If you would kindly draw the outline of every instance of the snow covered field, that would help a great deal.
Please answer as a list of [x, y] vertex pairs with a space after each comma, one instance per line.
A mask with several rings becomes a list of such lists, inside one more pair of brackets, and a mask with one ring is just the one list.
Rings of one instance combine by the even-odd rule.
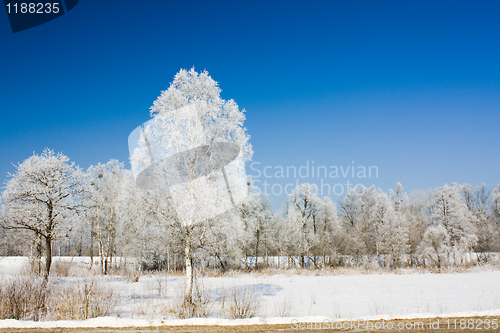
[[[294, 274], [301, 271], [293, 271], [280, 275], [264, 275], [239, 273], [218, 277], [203, 277], [198, 279], [198, 284], [203, 292], [209, 297], [212, 316], [216, 317], [224, 297], [233, 291], [250, 292], [251, 296], [259, 301], [258, 317], [263, 318], [269, 323], [289, 323], [293, 317], [303, 321], [310, 320], [368, 318], [409, 318], [441, 316], [500, 315], [500, 270], [474, 268], [465, 273], [448, 273], [438, 274], [411, 270], [399, 271], [399, 274], [375, 272], [368, 274], [353, 270], [341, 275]], [[93, 319], [76, 323], [23, 323], [11, 320], [0, 321], [0, 327], [7, 327], [33, 325], [40, 327], [48, 325], [77, 326], [109, 325], [114, 326], [161, 324], [229, 324], [262, 323], [263, 319], [224, 320], [212, 318], [178, 320], [174, 314], [168, 311], [178, 299], [184, 284], [183, 276], [176, 275], [143, 275], [137, 283], [124, 276], [98, 276], [94, 278], [113, 289], [118, 305], [113, 313], [117, 318]], [[0, 259], [0, 282], [20, 273], [27, 262], [26, 258], [13, 258], [5, 257]], [[53, 276], [50, 281], [55, 284], [66, 284], [75, 283], [83, 279], [77, 276], [61, 277]], [[86, 261], [79, 257], [77, 261]]]

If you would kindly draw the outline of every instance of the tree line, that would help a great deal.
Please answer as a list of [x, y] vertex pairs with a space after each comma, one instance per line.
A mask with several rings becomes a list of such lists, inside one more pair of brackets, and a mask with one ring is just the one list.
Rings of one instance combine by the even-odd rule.
[[0, 205], [0, 255], [27, 255], [40, 262], [39, 272], [49, 278], [52, 255], [89, 256], [98, 263], [102, 273], [106, 274], [117, 258], [132, 260], [145, 269], [181, 270], [186, 265], [183, 257], [186, 244], [192, 250], [194, 262], [199, 266], [214, 264], [222, 270], [244, 266], [251, 256], [254, 260], [252, 268], [265, 266], [270, 256], [283, 256], [298, 260], [298, 265], [305, 266], [307, 261], [317, 268], [339, 265], [340, 256], [361, 256], [384, 255], [389, 266], [432, 264], [440, 268], [450, 253], [461, 255], [472, 252], [485, 254], [500, 251], [500, 185], [490, 191], [485, 185], [478, 186], [451, 184], [428, 191], [417, 191], [408, 196], [399, 182], [388, 194], [374, 187], [353, 189], [335, 205], [329, 197], [319, 198], [316, 186], [304, 182], [295, 188], [281, 209], [273, 213], [270, 200], [248, 179], [248, 196], [236, 209], [192, 227], [188, 239], [164, 191], [140, 189], [136, 187], [132, 173], [124, 167], [124, 163], [114, 160], [82, 170], [65, 156], [47, 149], [40, 155], [33, 155], [17, 166], [16, 172], [10, 176], [2, 193]]

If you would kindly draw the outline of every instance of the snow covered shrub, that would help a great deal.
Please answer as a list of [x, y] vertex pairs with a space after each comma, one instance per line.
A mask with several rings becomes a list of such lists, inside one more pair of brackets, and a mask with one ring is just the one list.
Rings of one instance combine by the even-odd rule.
[[64, 319], [73, 320], [80, 320], [111, 315], [117, 304], [117, 302], [114, 297], [114, 291], [108, 286], [99, 283], [94, 279], [85, 279], [70, 285], [55, 287], [52, 291], [52, 296], [50, 300], [50, 313], [51, 319], [58, 320]]
[[174, 306], [174, 311], [179, 318], [191, 318], [196, 317], [200, 318], [209, 317], [211, 314], [213, 303], [209, 294], [204, 288], [204, 287], [195, 280], [195, 284], [193, 288], [192, 298], [191, 302], [188, 302], [184, 294], [179, 295], [176, 302]]
[[255, 317], [258, 313], [259, 308], [261, 303], [260, 296], [256, 290], [250, 287], [246, 287], [242, 288], [232, 288], [229, 293], [223, 296], [225, 301], [224, 300], [223, 307], [226, 312], [226, 316], [231, 319], [239, 319]]
[[36, 320], [40, 320], [46, 311], [47, 289], [43, 279], [38, 277], [31, 276], [22, 276], [9, 281], [2, 281], [0, 288], [0, 319]]
[[441, 225], [436, 227], [429, 227], [425, 233], [422, 242], [418, 251], [422, 254], [432, 262], [437, 268], [441, 268], [445, 263], [446, 254], [450, 252], [450, 238], [444, 226]]
[[181, 305], [178, 309], [177, 313], [180, 318], [204, 318], [209, 317], [212, 311], [213, 303], [210, 298], [210, 295], [206, 291], [199, 287], [195, 287], [193, 291], [192, 300], [192, 304], [187, 303], [185, 296], [183, 296]]

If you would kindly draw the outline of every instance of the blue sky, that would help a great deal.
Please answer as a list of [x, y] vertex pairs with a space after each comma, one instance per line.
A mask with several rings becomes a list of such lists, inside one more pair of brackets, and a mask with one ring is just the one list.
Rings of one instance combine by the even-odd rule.
[[[430, 188], [453, 182], [496, 186], [500, 181], [500, 1], [318, 1], [311, 3], [303, 1], [218, 1], [114, 0], [104, 1], [84, 0], [64, 16], [42, 25], [19, 33], [12, 34], [5, 10], [0, 10], [0, 109], [2, 116], [0, 135], [0, 179], [15, 170], [12, 165], [47, 147], [64, 153], [83, 168], [112, 159], [128, 161], [127, 137], [133, 129], [149, 119], [149, 108], [162, 90], [166, 89], [180, 68], [207, 70], [220, 85], [223, 99], [233, 99], [248, 112], [246, 124], [255, 151], [253, 168], [247, 167], [247, 172], [255, 177], [265, 166], [301, 167], [307, 163], [329, 167], [378, 166], [378, 177], [363, 179], [348, 177], [322, 179], [330, 185], [351, 183], [374, 184], [386, 191], [400, 181], [407, 191]], [[271, 177], [267, 183], [275, 184], [275, 192], [296, 180]], [[276, 209], [280, 207], [285, 195], [272, 196]], [[321, 184], [318, 177], [298, 180]]]

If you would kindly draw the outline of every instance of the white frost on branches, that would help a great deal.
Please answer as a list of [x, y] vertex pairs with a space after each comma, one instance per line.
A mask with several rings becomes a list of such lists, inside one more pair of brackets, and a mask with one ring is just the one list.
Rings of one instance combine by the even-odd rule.
[[168, 89], [162, 92], [151, 108], [151, 114], [152, 116], [165, 114], [183, 107], [194, 104], [202, 122], [205, 138], [208, 143], [215, 142], [229, 142], [237, 144], [241, 150], [244, 161], [248, 161], [251, 159], [253, 152], [246, 129], [243, 125], [245, 119], [244, 110], [240, 110], [238, 106], [234, 100], [225, 100], [220, 97], [221, 90], [218, 85], [218, 83], [211, 78], [207, 71], [199, 73], [192, 68], [189, 71], [182, 69], [176, 74], [173, 81]]

